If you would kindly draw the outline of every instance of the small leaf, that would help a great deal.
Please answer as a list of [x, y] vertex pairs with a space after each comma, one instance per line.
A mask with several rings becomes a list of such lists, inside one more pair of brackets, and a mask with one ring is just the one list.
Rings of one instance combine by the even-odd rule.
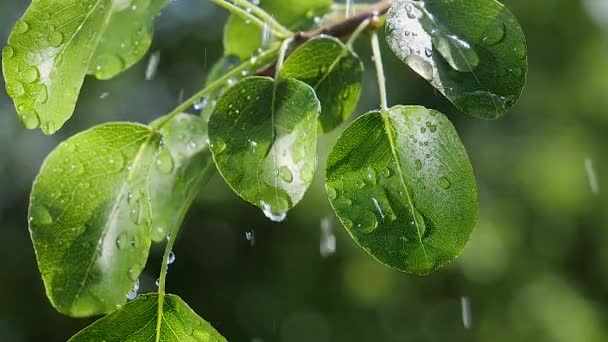
[[98, 126], [76, 135], [59, 145], [47, 158], [34, 182], [30, 200], [29, 215], [30, 231], [37, 257], [38, 264], [50, 301], [59, 312], [76, 317], [107, 313], [126, 302], [127, 294], [145, 266], [151, 242], [150, 211], [148, 181], [151, 165], [160, 137], [144, 126], [130, 123], [112, 123]]
[[[33, 129], [40, 127], [45, 134], [53, 134], [70, 118], [73, 113], [80, 90], [87, 72], [93, 72], [100, 78], [109, 78], [124, 70], [141, 58], [149, 45], [150, 37], [149, 23], [156, 14], [153, 10], [158, 9], [166, 1], [155, 0], [114, 1], [110, 0], [68, 0], [64, 1], [40, 0], [32, 3], [23, 16], [16, 24], [9, 38], [8, 44], [3, 50], [3, 72], [6, 82], [7, 91], [13, 100], [21, 121], [26, 128]], [[127, 6], [137, 6], [144, 9], [147, 2], [150, 9], [138, 14]]]
[[[208, 323], [200, 317], [178, 296], [169, 294], [164, 296], [161, 302], [158, 294], [147, 294], [140, 296], [120, 309], [98, 320], [71, 338], [68, 342], [113, 341], [156, 341], [169, 342], [173, 341], [194, 342], [227, 342], [225, 338]], [[163, 309], [158, 310], [159, 302]], [[159, 311], [161, 315], [159, 320]]]
[[[151, 172], [150, 187], [150, 192], [152, 211], [152, 221], [154, 225], [152, 232], [152, 239], [156, 242], [164, 241], [166, 237], [175, 226], [181, 225], [184, 217], [201, 188], [209, 179], [215, 169], [209, 149], [206, 125], [201, 117], [180, 113], [159, 130], [163, 137], [163, 145], [155, 157], [155, 166]], [[167, 117], [161, 117], [151, 124], [153, 128]]]
[[338, 216], [353, 238], [360, 246], [383, 264], [398, 270], [421, 275], [427, 274], [446, 264], [459, 255], [467, 243], [476, 223], [478, 215], [478, 196], [474, 175], [466, 152], [453, 126], [444, 115], [436, 111], [414, 106], [395, 106], [385, 113], [370, 112], [357, 119], [342, 135], [330, 154], [327, 164], [326, 186], [331, 203]]
[[[328, 12], [332, 4], [332, 0], [265, 0], [260, 2], [259, 6], [287, 28], [296, 30], [309, 28], [314, 21], [315, 16], [320, 16]], [[236, 16], [232, 15], [227, 22], [224, 31], [224, 42], [225, 54], [238, 56], [242, 59], [246, 59], [253, 55], [258, 49], [263, 47], [263, 31], [255, 25], [247, 22]]]
[[153, 20], [171, 0], [118, 0], [114, 2], [114, 10], [106, 30], [100, 40], [88, 69], [88, 73], [96, 76], [96, 78], [106, 80], [114, 77], [139, 61], [146, 53], [151, 45], [153, 29]]
[[243, 80], [230, 89], [221, 97], [209, 122], [209, 133], [211, 141], [211, 150], [219, 172], [234, 191], [247, 201], [261, 208], [268, 217], [276, 221], [284, 219], [287, 211], [299, 202], [313, 179], [316, 166], [317, 121], [320, 110], [320, 105], [312, 88], [300, 81], [288, 79], [275, 82], [271, 78], [259, 77], [251, 77]]
[[321, 127], [323, 132], [328, 132], [334, 129], [349, 117], [356, 107], [360, 96], [363, 73], [363, 65], [359, 57], [338, 39], [330, 37], [318, 37], [307, 42], [292, 53], [286, 61], [281, 71], [281, 78], [294, 78], [302, 81], [313, 87], [321, 103], [322, 112], [320, 118]]
[[517, 102], [525, 84], [527, 72], [527, 51], [525, 37], [519, 24], [513, 15], [501, 4], [494, 0], [427, 0], [423, 1], [397, 0], [388, 11], [386, 25], [386, 35], [388, 44], [398, 58], [427, 80], [454, 104], [458, 109], [469, 115], [487, 119], [495, 119], [501, 116]]
[[[211, 69], [207, 78], [206, 85], [209, 85], [218, 80], [222, 77], [229, 71], [233, 69], [238, 66], [241, 62], [237, 56], [232, 55], [228, 55], [223, 57], [218, 61], [217, 61]], [[204, 118], [205, 122], [208, 122], [209, 118], [213, 112], [217, 99], [224, 90], [225, 92], [225, 88], [221, 90], [210, 94], [206, 98], [202, 100], [204, 104], [200, 105], [201, 109], [201, 116]], [[231, 86], [227, 83], [227, 87]]]

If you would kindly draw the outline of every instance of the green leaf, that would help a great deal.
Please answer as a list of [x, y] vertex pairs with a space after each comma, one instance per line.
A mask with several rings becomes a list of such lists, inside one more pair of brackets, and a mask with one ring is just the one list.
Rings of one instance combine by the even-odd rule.
[[417, 106], [396, 106], [384, 113], [374, 111], [361, 116], [341, 136], [329, 157], [326, 169], [326, 186], [331, 204], [343, 224], [356, 242], [365, 250], [383, 264], [398, 270], [421, 275], [427, 274], [446, 264], [459, 255], [467, 243], [476, 223], [478, 215], [478, 194], [473, 171], [464, 147], [450, 121], [442, 113]]
[[316, 164], [317, 122], [320, 109], [320, 104], [311, 87], [300, 81], [291, 79], [277, 81], [264, 77], [249, 77], [233, 86], [221, 97], [209, 122], [209, 132], [212, 153], [219, 171], [231, 188], [245, 200], [263, 209], [266, 216], [278, 222], [284, 219], [287, 211], [298, 203], [313, 180]]
[[[200, 117], [186, 114], [180, 114], [173, 118], [160, 129], [163, 139], [163, 146], [155, 157], [155, 168], [151, 171], [150, 190], [153, 228], [152, 233], [152, 239], [156, 242], [164, 241], [167, 235], [177, 226], [181, 224], [188, 209], [203, 185], [207, 182], [215, 169], [209, 149], [207, 130], [204, 120]], [[154, 128], [167, 117], [161, 117], [150, 125]]]
[[[293, 0], [289, 1], [281, 0], [265, 0], [260, 2], [259, 6], [272, 16], [279, 22], [289, 29], [295, 30], [308, 28], [313, 22], [315, 17], [320, 16], [328, 12], [332, 4], [332, 0]], [[227, 21], [224, 31], [224, 42], [225, 54], [238, 56], [242, 59], [246, 59], [253, 55], [257, 49], [262, 48], [263, 44], [263, 31], [252, 23], [248, 23], [233, 14]]]
[[358, 56], [338, 39], [331, 37], [318, 37], [307, 42], [292, 53], [286, 61], [281, 71], [281, 78], [294, 78], [302, 81], [313, 87], [321, 103], [322, 111], [320, 117], [320, 123], [323, 132], [328, 132], [334, 129], [349, 117], [356, 107], [360, 97], [363, 74], [363, 64]]
[[[141, 57], [149, 45], [149, 28], [151, 11], [163, 2], [159, 0], [114, 1], [110, 0], [65, 0], [61, 1], [47, 0], [41, 0], [32, 2], [21, 20], [17, 21], [9, 38], [8, 44], [3, 50], [3, 70], [8, 94], [12, 97], [20, 119], [26, 128], [33, 129], [40, 127], [45, 134], [53, 134], [70, 118], [73, 113], [80, 90], [87, 72], [93, 71], [101, 78], [108, 78], [125, 69]], [[140, 14], [146, 3], [150, 4], [150, 10]], [[137, 6], [138, 10], [132, 12], [131, 7], [125, 8], [127, 3], [131, 6]]]
[[59, 145], [47, 158], [34, 182], [30, 200], [29, 213], [30, 232], [35, 248], [38, 264], [50, 301], [59, 312], [76, 317], [87, 316], [109, 312], [126, 302], [127, 294], [145, 266], [151, 242], [150, 211], [148, 182], [151, 165], [160, 137], [145, 126], [128, 123], [108, 123], [78, 134]]
[[[107, 316], [100, 319], [71, 338], [69, 342], [113, 341], [150, 342], [227, 342], [225, 338], [219, 333], [207, 322], [200, 317], [178, 296], [169, 294], [163, 296], [161, 301], [158, 294], [145, 294]], [[159, 302], [162, 307], [159, 311]]]
[[[232, 55], [225, 55], [218, 61], [214, 65], [211, 69], [207, 78], [206, 83], [208, 85], [220, 79], [228, 72], [238, 66], [241, 62], [240, 58], [236, 56]], [[214, 109], [217, 102], [217, 99], [224, 90], [225, 92], [225, 88], [221, 90], [210, 94], [203, 100], [204, 104], [200, 114], [204, 118], [205, 122], [208, 122], [209, 118], [213, 112], [213, 108]], [[228, 88], [231, 85], [227, 85]]]
[[494, 0], [427, 0], [423, 1], [397, 0], [388, 11], [386, 25], [386, 35], [388, 44], [398, 58], [427, 80], [454, 104], [461, 111], [472, 116], [488, 119], [494, 119], [500, 117], [518, 101], [526, 81], [527, 69], [527, 51], [525, 37], [519, 24], [513, 15], [501, 4]]
[[106, 80], [114, 77], [135, 64], [145, 55], [151, 45], [153, 29], [153, 20], [170, 1], [166, 0], [120, 0], [115, 2], [114, 11], [106, 30], [100, 40], [88, 69], [88, 73], [96, 76], [96, 78]]

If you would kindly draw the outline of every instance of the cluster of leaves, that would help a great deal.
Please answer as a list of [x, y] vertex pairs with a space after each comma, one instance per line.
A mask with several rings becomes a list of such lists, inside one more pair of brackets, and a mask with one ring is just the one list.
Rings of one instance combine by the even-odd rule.
[[[349, 118], [359, 101], [364, 66], [351, 44], [367, 29], [376, 29], [385, 21], [387, 43], [396, 56], [418, 73], [465, 114], [485, 119], [497, 119], [515, 104], [523, 88], [527, 71], [525, 38], [513, 14], [495, 0], [396, 0], [361, 6], [362, 13], [346, 19], [341, 8], [328, 0], [300, 1], [265, 0], [259, 5], [244, 0], [211, 0], [233, 12], [224, 30], [225, 56], [214, 67], [205, 88], [167, 115], [147, 125], [123, 122], [99, 125], [67, 139], [48, 156], [35, 180], [30, 201], [29, 224], [39, 266], [50, 302], [60, 312], [77, 318], [113, 312], [73, 337], [73, 341], [107, 340], [160, 341], [226, 341], [175, 295], [164, 295], [164, 279], [172, 245], [188, 208], [216, 168], [230, 187], [243, 199], [257, 206], [271, 219], [279, 222], [300, 201], [313, 180], [317, 168], [316, 149], [318, 135], [334, 130]], [[453, 125], [444, 114], [418, 106], [386, 106], [383, 100], [382, 109], [363, 114], [344, 131], [332, 151], [326, 164], [326, 190], [333, 209], [354, 240], [378, 261], [397, 270], [422, 275], [430, 273], [458, 256], [466, 245], [478, 218], [478, 192], [470, 161]], [[99, 79], [111, 79], [141, 59], [150, 45], [153, 20], [169, 0], [36, 0], [16, 24], [2, 55], [5, 80], [24, 127], [52, 134], [71, 117], [85, 76], [90, 73]], [[144, 295], [125, 305], [128, 295], [146, 264], [151, 243], [163, 241], [169, 237], [162, 268], [158, 294]], [[206, 105], [199, 116], [182, 113], [203, 98]], [[374, 51], [382, 90], [384, 77], [377, 47]], [[270, 69], [275, 76], [245, 76], [253, 73], [266, 74]]]

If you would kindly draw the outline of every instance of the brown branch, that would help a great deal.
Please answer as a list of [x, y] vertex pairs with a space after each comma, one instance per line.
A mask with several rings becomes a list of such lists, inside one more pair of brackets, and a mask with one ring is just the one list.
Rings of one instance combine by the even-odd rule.
[[[294, 45], [288, 54], [298, 46], [313, 38], [323, 35], [325, 35], [343, 39], [349, 36], [365, 21], [369, 19], [373, 19], [379, 16], [386, 14], [393, 2], [393, 0], [381, 0], [370, 7], [366, 11], [345, 19], [341, 21], [330, 24], [311, 31], [301, 31], [296, 33], [294, 37]], [[272, 77], [275, 75], [276, 67], [276, 62], [258, 70], [255, 75]], [[370, 23], [369, 29], [377, 29], [377, 21], [372, 20]]]

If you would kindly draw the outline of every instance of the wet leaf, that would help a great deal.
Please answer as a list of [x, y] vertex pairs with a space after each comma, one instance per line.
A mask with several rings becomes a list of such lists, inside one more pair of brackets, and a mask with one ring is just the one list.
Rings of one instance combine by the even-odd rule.
[[124, 70], [142, 57], [149, 45], [151, 20], [158, 13], [152, 13], [164, 5], [165, 0], [144, 0], [122, 1], [103, 0], [63, 1], [39, 0], [32, 3], [23, 16], [15, 25], [7, 45], [3, 50], [3, 70], [8, 94], [12, 97], [20, 119], [26, 128], [33, 129], [40, 127], [45, 134], [53, 134], [72, 116], [85, 75], [89, 72], [95, 73], [99, 78], [109, 78]]
[[[265, 0], [260, 2], [259, 6], [287, 28], [294, 30], [309, 28], [314, 22], [314, 17], [323, 15], [328, 12], [332, 4], [332, 0], [293, 0], [289, 1], [281, 0]], [[253, 55], [257, 49], [262, 48], [264, 44], [263, 39], [263, 30], [259, 28], [254, 24], [245, 21], [238, 17], [233, 15], [227, 21], [224, 31], [224, 42], [225, 54], [238, 56], [242, 59], [247, 59]]]
[[50, 301], [59, 312], [72, 316], [81, 317], [110, 312], [127, 301], [127, 294], [145, 266], [151, 242], [150, 211], [148, 188], [148, 179], [153, 159], [160, 137], [145, 126], [127, 123], [112, 123], [98, 126], [76, 135], [59, 145], [47, 158], [34, 182], [30, 200], [29, 213], [30, 232], [35, 248], [38, 264]]
[[388, 44], [399, 59], [406, 63], [416, 72], [427, 80], [454, 104], [459, 109], [468, 115], [488, 119], [494, 119], [500, 117], [518, 101], [526, 81], [527, 69], [527, 51], [525, 37], [519, 24], [513, 15], [501, 4], [494, 0], [428, 0], [422, 1], [396, 0], [387, 14], [386, 35]]
[[106, 29], [100, 40], [87, 72], [99, 79], [109, 79], [114, 77], [138, 62], [147, 52], [151, 44], [153, 32], [153, 20], [171, 0], [122, 0], [114, 1], [114, 10]]
[[211, 150], [219, 172], [234, 191], [247, 201], [261, 208], [268, 217], [276, 221], [284, 219], [287, 211], [299, 202], [312, 181], [316, 167], [317, 120], [320, 110], [320, 105], [311, 87], [300, 81], [289, 79], [276, 82], [269, 78], [261, 77], [251, 77], [243, 80], [230, 89], [221, 97], [209, 122], [209, 133], [211, 141]]
[[422, 275], [430, 273], [458, 256], [466, 245], [476, 223], [478, 215], [478, 197], [476, 184], [471, 165], [465, 150], [453, 126], [444, 115], [436, 111], [414, 106], [395, 106], [384, 115], [380, 112], [370, 112], [357, 119], [342, 135], [330, 154], [326, 168], [326, 185], [331, 204], [341, 221], [355, 241], [365, 250], [382, 263], [397, 270]]
[[328, 132], [334, 129], [349, 117], [356, 107], [360, 96], [363, 73], [363, 65], [359, 57], [338, 39], [330, 37], [320, 37], [309, 41], [293, 52], [286, 61], [281, 71], [281, 78], [294, 78], [302, 81], [313, 87], [321, 103], [322, 111], [320, 117], [320, 123], [323, 132]]
[[[152, 239], [156, 242], [164, 241], [176, 225], [181, 225], [185, 215], [202, 186], [207, 182], [215, 169], [209, 149], [206, 124], [201, 117], [181, 113], [170, 121], [159, 130], [163, 137], [163, 145], [156, 155], [150, 181], [150, 191], [153, 227], [152, 232]], [[154, 127], [166, 118], [161, 117], [150, 125]]]
[[[100, 319], [71, 338], [69, 342], [111, 341], [148, 342], [156, 341], [169, 342], [227, 342], [225, 338], [219, 333], [207, 322], [200, 317], [178, 296], [169, 294], [164, 295], [161, 302], [158, 294], [145, 294], [107, 316]], [[159, 310], [159, 303], [163, 307]], [[162, 317], [158, 317], [160, 311]]]

